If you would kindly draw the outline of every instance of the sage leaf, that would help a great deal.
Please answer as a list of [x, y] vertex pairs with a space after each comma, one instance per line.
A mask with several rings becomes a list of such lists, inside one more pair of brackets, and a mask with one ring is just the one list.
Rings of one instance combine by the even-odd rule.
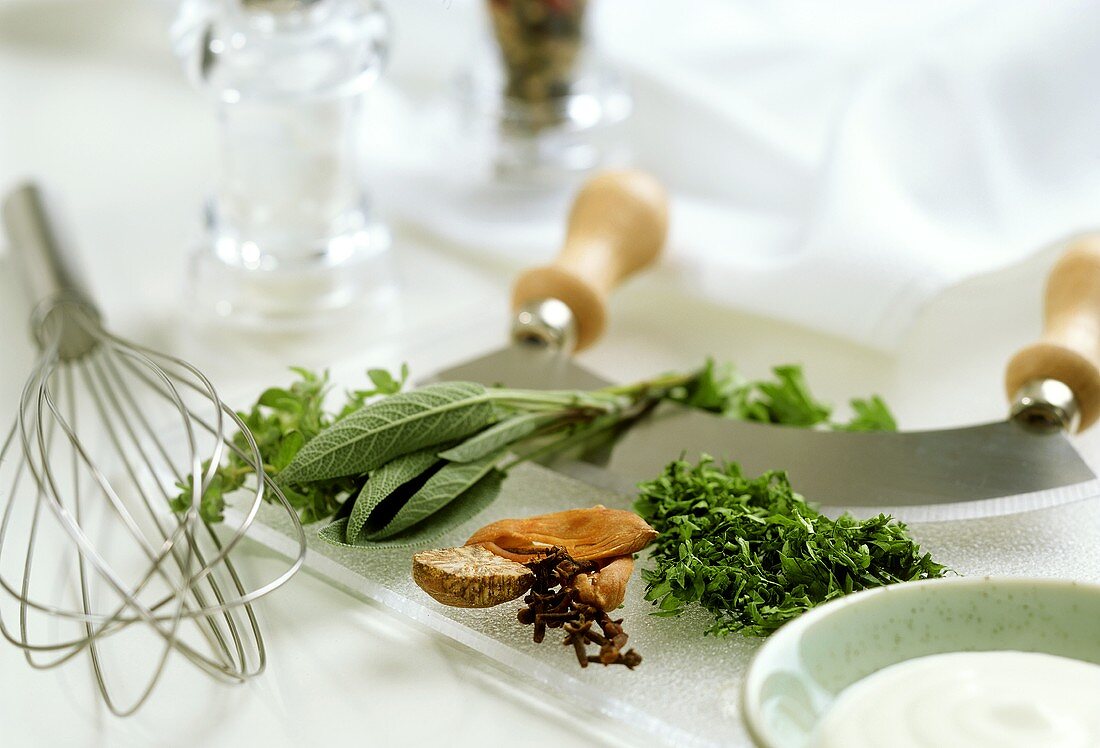
[[473, 462], [465, 463], [447, 463], [430, 477], [408, 500], [403, 502], [390, 517], [379, 507], [366, 522], [366, 538], [373, 540], [387, 539], [427, 519], [468, 490], [493, 471], [504, 451], [499, 451]]
[[409, 392], [396, 394], [369, 404], [332, 424], [307, 443], [279, 476], [283, 482], [304, 483], [337, 477], [366, 473], [401, 455], [470, 435], [493, 423], [498, 418], [491, 395], [483, 385], [465, 382], [432, 384]]
[[395, 458], [371, 472], [367, 481], [360, 492], [355, 498], [347, 523], [347, 538], [349, 542], [358, 536], [372, 514], [381, 503], [405, 485], [427, 472], [438, 464], [441, 468], [444, 463], [436, 454], [436, 448], [432, 447]]
[[560, 413], [528, 413], [516, 415], [498, 423], [476, 434], [457, 446], [439, 453], [439, 457], [454, 462], [463, 463], [477, 460], [498, 451], [531, 434], [540, 428], [560, 418]]
[[469, 521], [490, 505], [499, 493], [504, 475], [498, 471], [492, 471], [467, 491], [435, 513], [430, 522], [421, 522], [403, 533], [383, 540], [371, 540], [361, 533], [350, 541], [346, 532], [348, 519], [340, 519], [319, 531], [319, 538], [336, 546], [360, 548], [391, 549], [426, 547], [434, 543], [441, 537], [453, 529]]

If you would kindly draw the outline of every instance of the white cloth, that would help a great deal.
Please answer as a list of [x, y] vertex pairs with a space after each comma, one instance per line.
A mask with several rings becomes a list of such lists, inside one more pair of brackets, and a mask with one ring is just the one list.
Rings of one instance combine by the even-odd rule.
[[[896, 347], [923, 303], [951, 283], [1016, 262], [1048, 243], [1100, 223], [1100, 3], [1039, 0], [947, 2], [692, 0], [595, 0], [591, 28], [594, 40], [631, 79], [636, 108], [627, 133], [636, 163], [660, 176], [673, 190], [673, 229], [664, 274], [688, 293], [885, 349]], [[392, 137], [375, 137], [376, 152], [386, 151], [380, 184], [402, 216], [477, 250], [506, 255], [523, 264], [552, 255], [562, 229], [562, 205], [532, 207], [527, 197], [446, 175], [431, 144], [447, 126], [422, 100], [407, 97], [414, 84], [437, 93], [456, 62], [466, 61], [481, 2], [394, 3], [396, 59], [389, 86], [375, 101]]]

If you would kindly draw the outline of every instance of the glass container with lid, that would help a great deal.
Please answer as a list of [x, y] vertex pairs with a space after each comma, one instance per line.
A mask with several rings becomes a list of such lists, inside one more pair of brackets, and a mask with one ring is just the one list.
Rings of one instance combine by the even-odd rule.
[[192, 82], [208, 96], [217, 113], [219, 128], [219, 173], [205, 212], [206, 239], [194, 256], [191, 283], [199, 309], [246, 326], [309, 328], [336, 311], [366, 303], [379, 304], [395, 293], [388, 255], [388, 233], [371, 213], [357, 145], [362, 134], [365, 97], [381, 71], [386, 54], [388, 31], [385, 16], [375, 0], [184, 0], [173, 29], [174, 44]]

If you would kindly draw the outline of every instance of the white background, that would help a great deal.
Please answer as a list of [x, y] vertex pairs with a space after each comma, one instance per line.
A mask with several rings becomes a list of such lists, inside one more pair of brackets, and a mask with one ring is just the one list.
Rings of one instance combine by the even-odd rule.
[[[40, 175], [62, 193], [98, 298], [113, 330], [141, 342], [180, 351], [209, 373], [224, 393], [252, 393], [260, 385], [282, 380], [287, 364], [355, 366], [389, 365], [409, 357], [421, 373], [503, 342], [508, 281], [524, 259], [487, 261], [463, 247], [444, 245], [407, 227], [396, 226], [395, 249], [405, 288], [399, 311], [362, 329], [306, 340], [200, 337], [187, 325], [182, 293], [186, 255], [198, 236], [199, 205], [211, 177], [213, 124], [207, 105], [188, 90], [168, 50], [163, 15], [136, 0], [1, 0], [0, 5], [0, 187], [25, 175]], [[266, 675], [240, 688], [218, 687], [177, 662], [146, 709], [125, 722], [107, 716], [93, 699], [83, 664], [47, 673], [30, 670], [14, 647], [0, 647], [0, 741], [5, 745], [170, 745], [503, 744], [590, 745], [594, 736], [562, 712], [470, 676], [467, 654], [305, 574], [261, 605], [272, 662]], [[582, 359], [607, 377], [621, 379], [697, 364], [705, 354], [734, 360], [752, 376], [779, 362], [802, 362], [819, 396], [835, 402], [874, 391], [886, 397], [906, 429], [958, 425], [1003, 417], [1002, 366], [1012, 352], [1038, 334], [1041, 277], [1055, 255], [1049, 248], [1023, 264], [951, 289], [925, 308], [893, 357], [800, 329], [677, 296], [659, 274], [630, 286], [615, 300], [608, 338]], [[0, 416], [8, 420], [34, 356], [25, 333], [25, 312], [9, 260], [0, 253]], [[242, 552], [242, 567], [258, 572], [278, 562], [251, 545]], [[1079, 447], [1094, 455], [1100, 446], [1100, 432], [1081, 437]], [[859, 305], [859, 298], [836, 298], [836, 304]]]

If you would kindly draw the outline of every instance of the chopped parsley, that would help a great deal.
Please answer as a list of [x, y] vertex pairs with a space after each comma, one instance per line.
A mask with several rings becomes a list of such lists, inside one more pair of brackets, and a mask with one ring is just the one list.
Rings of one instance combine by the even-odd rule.
[[784, 472], [773, 471], [752, 479], [743, 475], [737, 464], [716, 465], [709, 456], [696, 465], [682, 460], [671, 462], [659, 477], [641, 485], [635, 510], [660, 533], [650, 559], [655, 567], [643, 570], [647, 598], [657, 606], [656, 616], [677, 616], [690, 604], [697, 603], [715, 616], [708, 633], [722, 635], [734, 632], [762, 637], [811, 608], [851, 592], [899, 582], [940, 577], [947, 571], [909, 537], [906, 526], [884, 514], [861, 521], [846, 514], [834, 520], [820, 513], [792, 489]]

